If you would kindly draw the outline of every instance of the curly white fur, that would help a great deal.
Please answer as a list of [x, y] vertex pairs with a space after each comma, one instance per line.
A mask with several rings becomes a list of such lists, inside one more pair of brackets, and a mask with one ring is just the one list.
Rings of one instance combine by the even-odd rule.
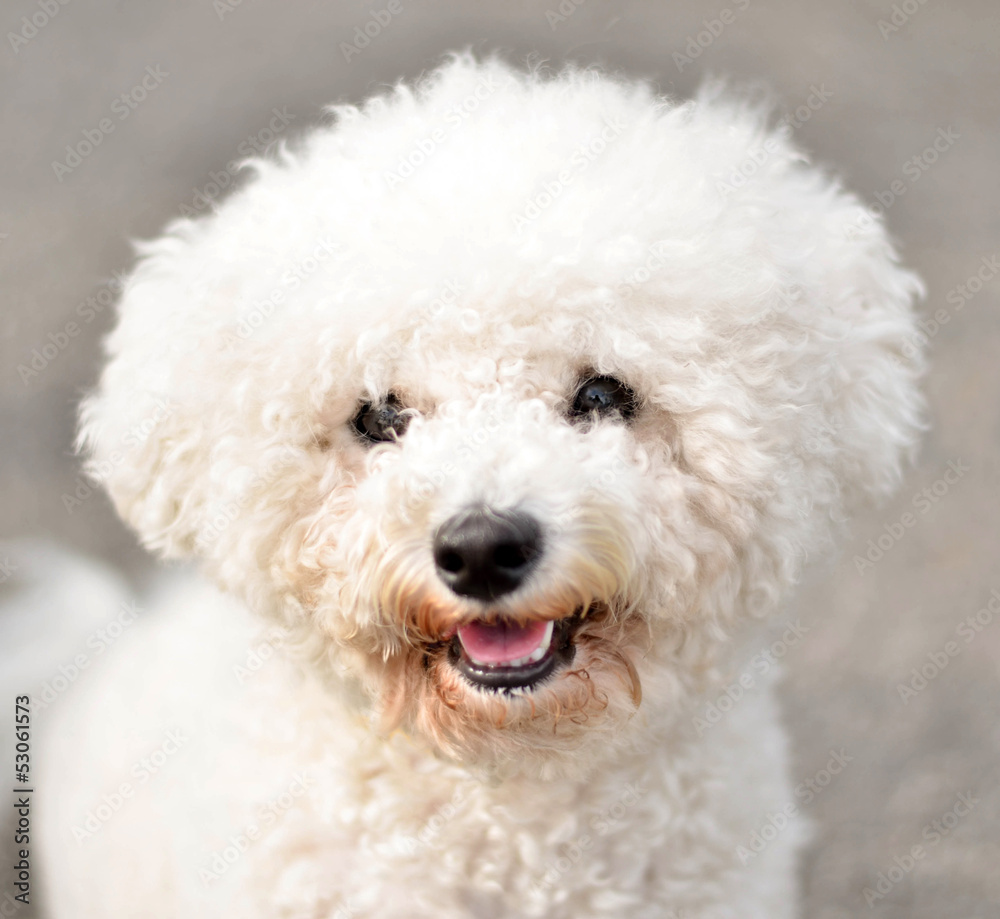
[[[794, 853], [803, 831], [795, 821], [760, 855], [740, 857], [739, 846], [791, 798], [782, 734], [768, 690], [751, 694], [709, 733], [697, 730], [694, 716], [745, 661], [804, 563], [859, 504], [890, 492], [920, 427], [919, 357], [904, 355], [920, 283], [900, 265], [882, 225], [859, 221], [862, 204], [804, 158], [762, 108], [712, 87], [688, 104], [658, 97], [649, 86], [585, 69], [546, 75], [459, 55], [421, 81], [354, 107], [333, 108], [333, 123], [275, 159], [251, 162], [252, 180], [206, 220], [177, 222], [149, 245], [126, 288], [99, 390], [84, 404], [82, 435], [92, 470], [148, 546], [168, 556], [196, 556], [231, 600], [199, 586], [172, 597], [72, 704], [49, 760], [73, 743], [74, 776], [51, 765], [47, 826], [55, 916], [147, 917], [656, 917], [770, 919], [795, 915]], [[490, 611], [517, 619], [563, 617], [587, 608], [573, 664], [531, 692], [486, 693], [464, 680], [436, 648], [481, 606], [453, 596], [436, 576], [429, 546], [438, 525], [475, 503], [530, 510], [547, 534], [536, 575]], [[93, 835], [73, 839], [82, 819], [170, 729], [190, 738], [157, 775]], [[639, 397], [636, 418], [573, 425], [566, 412], [579, 379], [595, 372], [622, 378]], [[350, 426], [359, 404], [394, 392], [408, 409], [409, 427], [400, 441], [366, 449]], [[232, 674], [251, 646], [275, 652], [259, 671]], [[257, 640], [243, 605], [271, 624]]]

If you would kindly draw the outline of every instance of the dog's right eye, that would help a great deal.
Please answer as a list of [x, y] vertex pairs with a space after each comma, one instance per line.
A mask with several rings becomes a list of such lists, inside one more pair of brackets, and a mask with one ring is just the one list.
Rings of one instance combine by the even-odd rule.
[[403, 413], [404, 407], [395, 395], [391, 394], [376, 404], [370, 402], [362, 404], [352, 422], [354, 429], [368, 443], [389, 442], [397, 440], [405, 431], [409, 419]]
[[634, 393], [626, 384], [614, 377], [603, 375], [588, 378], [580, 383], [571, 406], [571, 416], [578, 418], [590, 418], [616, 415], [627, 420], [636, 413], [636, 398]]

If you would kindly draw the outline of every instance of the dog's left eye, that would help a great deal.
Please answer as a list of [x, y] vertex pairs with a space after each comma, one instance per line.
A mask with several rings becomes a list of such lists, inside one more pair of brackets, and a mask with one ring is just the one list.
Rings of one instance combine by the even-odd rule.
[[378, 403], [363, 403], [352, 422], [354, 428], [363, 439], [372, 443], [394, 441], [403, 435], [409, 419], [403, 413], [404, 407], [395, 395], [391, 394]]
[[625, 384], [613, 376], [594, 376], [581, 383], [575, 395], [572, 407], [572, 415], [576, 417], [607, 416], [617, 414], [623, 418], [628, 419], [634, 415], [636, 408], [635, 393]]

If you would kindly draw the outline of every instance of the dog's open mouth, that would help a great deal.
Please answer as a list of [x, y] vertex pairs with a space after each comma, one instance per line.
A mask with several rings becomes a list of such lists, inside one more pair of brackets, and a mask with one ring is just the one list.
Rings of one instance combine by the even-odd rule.
[[481, 687], [498, 690], [529, 688], [550, 676], [560, 667], [572, 662], [575, 651], [572, 636], [581, 618], [577, 615], [557, 620], [532, 620], [521, 623], [505, 619], [473, 621], [459, 627], [448, 646], [448, 660], [470, 682]]

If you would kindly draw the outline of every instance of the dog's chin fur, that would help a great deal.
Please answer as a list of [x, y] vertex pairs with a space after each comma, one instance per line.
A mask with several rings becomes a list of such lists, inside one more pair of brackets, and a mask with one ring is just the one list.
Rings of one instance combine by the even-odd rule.
[[[289, 809], [269, 846], [254, 849], [210, 909], [171, 875], [113, 906], [93, 892], [82, 898], [107, 919], [127, 915], [136, 897], [166, 902], [163, 915], [325, 917], [356, 894], [368, 898], [358, 916], [574, 916], [786, 917], [793, 911], [795, 829], [749, 865], [734, 854], [767, 813], [789, 801], [781, 735], [767, 693], [744, 701], [708, 736], [693, 727], [698, 714], [741, 669], [802, 569], [857, 507], [891, 493], [919, 437], [922, 409], [913, 307], [921, 282], [901, 266], [885, 230], [836, 179], [813, 167], [762, 106], [712, 86], [684, 105], [658, 96], [650, 86], [586, 69], [547, 74], [459, 55], [411, 87], [402, 85], [360, 107], [335, 106], [331, 124], [249, 167], [247, 184], [205, 219], [178, 221], [150, 244], [125, 288], [100, 385], [82, 408], [81, 444], [93, 473], [148, 547], [168, 557], [196, 557], [213, 580], [280, 633], [281, 657], [324, 688], [316, 695], [265, 674], [234, 703], [221, 677], [184, 686], [168, 653], [225, 658], [198, 645], [219, 600], [200, 605], [203, 627], [173, 612], [158, 632], [174, 639], [136, 644], [136, 669], [160, 675], [108, 697], [137, 700], [88, 717], [116, 719], [115, 738], [163, 715], [158, 697], [230, 712], [229, 746], [205, 734], [202, 762], [234, 809], [258, 802], [275, 763], [316, 765], [321, 787]], [[475, 505], [532, 515], [545, 539], [528, 578], [489, 604], [450, 591], [435, 566], [432, 544], [442, 525]], [[98, 876], [93, 851], [178, 864], [193, 877], [191, 831], [222, 841], [229, 826], [191, 783], [150, 785], [166, 827], [111, 824], [80, 862], [56, 868], [68, 877]], [[492, 618], [557, 622], [567, 644], [557, 666], [531, 685], [487, 689], [455, 665], [455, 630]], [[476, 804], [443, 830], [444, 858], [428, 850], [372, 857], [370, 838], [410, 825], [448, 795], [462, 769], [510, 780], [475, 791]], [[596, 870], [537, 886], [534, 870], [640, 775], [647, 797], [589, 853]], [[596, 376], [615, 378], [628, 403], [599, 417], [576, 409], [578, 386]], [[390, 399], [405, 432], [367, 443], [365, 407]], [[255, 720], [287, 728], [286, 745], [261, 743]], [[87, 802], [72, 776], [52, 776], [66, 801]], [[124, 739], [108, 762], [128, 763], [135, 752]], [[96, 750], [75, 751], [105, 781]], [[451, 871], [476, 853], [491, 867]]]
[[388, 726], [401, 724], [432, 740], [439, 749], [468, 764], [505, 771], [529, 769], [548, 776], [568, 771], [577, 776], [603, 759], [594, 755], [622, 742], [622, 730], [641, 703], [641, 682], [632, 660], [649, 647], [639, 618], [624, 623], [586, 622], [573, 634], [574, 658], [531, 689], [499, 690], [481, 688], [464, 679], [442, 648], [398, 654], [378, 668], [377, 682], [381, 689], [381, 711]]

